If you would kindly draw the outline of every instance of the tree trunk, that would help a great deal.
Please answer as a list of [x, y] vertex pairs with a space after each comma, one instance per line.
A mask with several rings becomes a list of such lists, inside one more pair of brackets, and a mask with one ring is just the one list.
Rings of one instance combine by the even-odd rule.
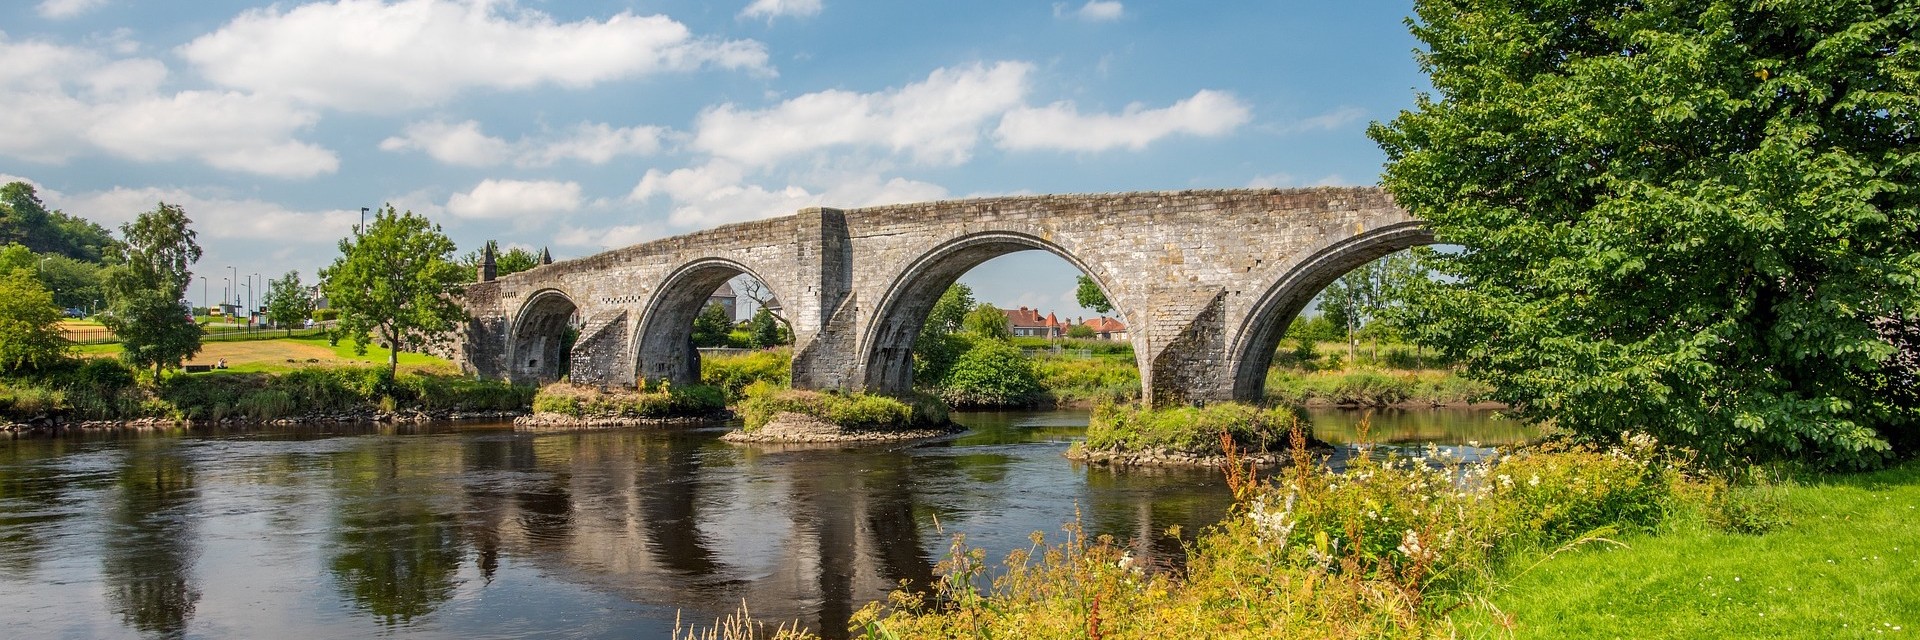
[[387, 379], [388, 384], [392, 385], [397, 376], [397, 369], [399, 346], [397, 332], [389, 331], [389, 375]]

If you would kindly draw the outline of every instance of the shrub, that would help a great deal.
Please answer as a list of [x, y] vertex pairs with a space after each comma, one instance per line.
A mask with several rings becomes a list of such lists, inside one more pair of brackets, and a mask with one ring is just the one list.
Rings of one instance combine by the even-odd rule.
[[534, 413], [552, 413], [587, 418], [662, 418], [707, 416], [723, 410], [726, 406], [725, 393], [719, 389], [703, 385], [664, 385], [631, 390], [604, 390], [594, 387], [561, 382], [541, 387], [532, 399]]
[[746, 387], [754, 383], [763, 381], [782, 387], [790, 385], [792, 358], [791, 349], [782, 348], [737, 355], [715, 355], [703, 356], [701, 362], [701, 376], [703, 384], [720, 389], [730, 401], [740, 400]]
[[945, 380], [938, 389], [939, 395], [950, 405], [956, 407], [1001, 407], [1030, 405], [1039, 399], [1041, 388], [1032, 364], [1012, 345], [996, 340], [978, 340], [955, 361]]
[[1033, 359], [1032, 363], [1039, 385], [1059, 402], [1128, 402], [1139, 399], [1141, 388], [1137, 366], [1132, 360], [1102, 357], [1075, 359], [1049, 357]]
[[783, 411], [814, 417], [851, 430], [881, 430], [945, 424], [949, 422], [946, 407], [937, 397], [919, 395], [903, 399], [873, 394], [826, 392], [778, 388], [761, 381], [746, 388], [740, 410], [746, 431], [757, 430]]
[[1204, 455], [1222, 455], [1221, 433], [1229, 433], [1238, 448], [1260, 452], [1277, 449], [1296, 425], [1308, 428], [1294, 410], [1285, 408], [1264, 408], [1238, 403], [1217, 403], [1201, 407], [1180, 407], [1153, 409], [1132, 405], [1102, 405], [1096, 408], [1090, 420], [1084, 446], [1092, 450], [1117, 450], [1136, 451], [1167, 449]]

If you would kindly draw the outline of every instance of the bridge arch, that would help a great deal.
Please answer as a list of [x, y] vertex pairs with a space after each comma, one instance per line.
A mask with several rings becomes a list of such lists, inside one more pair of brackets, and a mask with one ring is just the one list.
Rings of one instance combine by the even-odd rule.
[[[773, 285], [752, 268], [730, 259], [709, 257], [694, 260], [678, 267], [665, 278], [648, 301], [636, 325], [634, 349], [637, 380], [668, 380], [676, 385], [698, 383], [700, 379], [700, 356], [692, 341], [693, 319], [705, 308], [707, 299], [724, 283], [742, 274], [752, 277], [771, 289]], [[776, 298], [782, 292], [774, 291]]]
[[1320, 247], [1296, 263], [1257, 299], [1239, 330], [1228, 352], [1234, 363], [1232, 399], [1254, 403], [1263, 399], [1266, 374], [1275, 353], [1291, 322], [1317, 294], [1342, 276], [1367, 263], [1398, 251], [1436, 243], [1433, 234], [1419, 221], [1410, 220], [1359, 232]]
[[554, 288], [547, 288], [536, 291], [526, 298], [515, 315], [509, 334], [507, 360], [509, 378], [516, 382], [546, 383], [558, 380], [567, 373], [570, 355], [566, 343], [566, 331], [573, 323], [579, 307], [570, 294]]
[[[934, 305], [943, 293], [965, 273], [994, 258], [1020, 251], [1041, 250], [1059, 257], [1093, 280], [1122, 315], [1131, 308], [1106, 281], [1106, 274], [1092, 267], [1072, 251], [1040, 236], [1014, 231], [987, 231], [962, 236], [935, 247], [916, 258], [896, 277], [878, 301], [863, 339], [864, 387], [869, 392], [896, 394], [911, 392], [913, 385], [913, 352], [916, 340]], [[1138, 353], [1139, 339], [1135, 333], [1134, 342]]]

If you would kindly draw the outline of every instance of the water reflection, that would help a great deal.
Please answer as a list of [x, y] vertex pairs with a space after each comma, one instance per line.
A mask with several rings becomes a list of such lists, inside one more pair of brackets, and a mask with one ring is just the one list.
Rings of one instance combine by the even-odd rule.
[[109, 506], [107, 530], [102, 550], [102, 572], [109, 606], [128, 627], [160, 637], [182, 636], [201, 596], [194, 586], [189, 572], [195, 556], [194, 503], [199, 496], [195, 467], [185, 456], [183, 443], [169, 440], [143, 440], [126, 449]]
[[[1077, 518], [1088, 534], [1111, 536], [1144, 562], [1170, 567], [1183, 563], [1184, 546], [1166, 532], [1176, 525], [1190, 537], [1217, 520], [1231, 502], [1220, 476], [1207, 469], [1112, 470], [1075, 465], [1060, 455], [1084, 430], [1086, 411], [961, 414], [971, 433], [922, 446], [866, 448], [736, 446], [717, 441], [724, 428], [526, 433], [506, 425], [414, 428], [346, 428], [0, 443], [0, 601], [36, 603], [0, 613], [0, 623], [20, 637], [113, 635], [114, 630], [156, 637], [366, 636], [461, 637], [554, 633], [583, 637], [659, 637], [670, 631], [676, 612], [695, 620], [728, 613], [744, 599], [766, 620], [795, 621], [831, 636], [843, 636], [848, 615], [903, 583], [924, 589], [955, 533], [996, 559], [1029, 545], [1028, 535], [1039, 530], [1058, 542], [1062, 526]], [[1471, 429], [1461, 420], [1380, 416], [1374, 417], [1373, 439], [1454, 438]], [[1321, 437], [1336, 441], [1350, 417], [1316, 416]], [[1525, 436], [1496, 427], [1459, 438], [1494, 442]], [[73, 597], [72, 585], [86, 586], [99, 602]]]
[[1360, 425], [1364, 419], [1368, 424], [1365, 441], [1374, 444], [1459, 444], [1478, 442], [1485, 446], [1504, 446], [1524, 443], [1540, 437], [1538, 429], [1513, 420], [1500, 419], [1489, 411], [1468, 409], [1388, 409], [1366, 410], [1314, 408], [1306, 412], [1313, 424], [1315, 436], [1335, 445], [1355, 444], [1362, 442]]

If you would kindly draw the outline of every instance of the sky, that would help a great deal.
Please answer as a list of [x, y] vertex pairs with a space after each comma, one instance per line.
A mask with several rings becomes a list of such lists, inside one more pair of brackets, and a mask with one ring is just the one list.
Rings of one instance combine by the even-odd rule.
[[[490, 239], [564, 259], [729, 223], [787, 215], [807, 206], [853, 207], [997, 195], [1376, 184], [1385, 157], [1364, 133], [1369, 121], [1390, 119], [1429, 86], [1413, 58], [1405, 2], [1148, 2], [1137, 0], [898, 2], [831, 0], [636, 1], [434, 0], [239, 1], [17, 0], [0, 6], [0, 179], [31, 181], [49, 206], [115, 228], [163, 201], [185, 207], [206, 253], [194, 269], [217, 301], [228, 274], [273, 277], [295, 269], [310, 283], [368, 208], [390, 205], [430, 217], [466, 252]], [[1050, 254], [1029, 251], [998, 258], [963, 276], [981, 301], [1092, 317], [1073, 301], [1074, 269]]]

